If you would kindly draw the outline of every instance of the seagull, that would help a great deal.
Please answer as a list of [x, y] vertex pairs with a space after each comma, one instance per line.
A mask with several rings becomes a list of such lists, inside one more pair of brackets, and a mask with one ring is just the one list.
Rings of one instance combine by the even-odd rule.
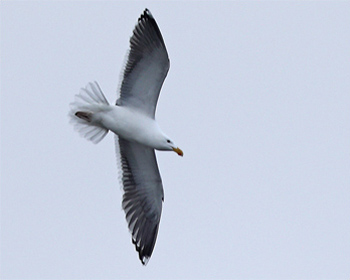
[[121, 181], [123, 188], [122, 207], [125, 213], [129, 229], [132, 236], [132, 242], [135, 246], [142, 264], [146, 265], [153, 252], [158, 232], [164, 196], [162, 181], [156, 159], [155, 150], [176, 152], [179, 156], [183, 156], [183, 152], [160, 128], [155, 119], [156, 106], [162, 85], [167, 75], [170, 64], [165, 44], [157, 23], [149, 10], [145, 9], [139, 18], [130, 40], [130, 48], [127, 54], [127, 60], [123, 72], [118, 98], [115, 105], [110, 105], [97, 82], [90, 83], [75, 96], [75, 100], [71, 104], [69, 115], [71, 122], [80, 135], [96, 144], [102, 140], [109, 131], [114, 132]]

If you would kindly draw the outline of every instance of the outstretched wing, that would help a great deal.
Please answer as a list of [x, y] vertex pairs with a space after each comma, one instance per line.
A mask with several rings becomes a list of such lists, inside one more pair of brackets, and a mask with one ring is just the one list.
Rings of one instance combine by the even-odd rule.
[[163, 192], [163, 188], [161, 178], [159, 172], [154, 149], [147, 147], [143, 145], [125, 140], [116, 136], [116, 145], [119, 145], [122, 174], [122, 181], [124, 192], [122, 206], [125, 212], [129, 229], [132, 235], [132, 241], [138, 251], [141, 262], [145, 265], [151, 256], [154, 248], [157, 236], [162, 208], [162, 202], [164, 197]]
[[169, 60], [166, 48], [160, 31], [155, 20], [149, 10], [145, 9], [144, 13], [141, 15], [130, 39], [130, 48], [121, 86], [120, 93], [120, 97], [117, 101], [117, 105], [128, 106], [136, 108], [144, 113], [149, 117], [154, 118], [157, 103], [160, 91], [170, 66]]

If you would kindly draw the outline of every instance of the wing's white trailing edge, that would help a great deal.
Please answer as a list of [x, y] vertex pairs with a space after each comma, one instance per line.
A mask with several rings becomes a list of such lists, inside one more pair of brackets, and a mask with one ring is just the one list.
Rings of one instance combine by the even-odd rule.
[[97, 82], [89, 83], [86, 87], [81, 89], [79, 93], [75, 97], [75, 101], [70, 104], [71, 108], [69, 113], [70, 121], [81, 136], [91, 141], [96, 144], [100, 142], [104, 138], [108, 132], [108, 130], [104, 128], [97, 126], [93, 125], [89, 120], [90, 116], [93, 116], [93, 114], [99, 112], [104, 106], [109, 104]]

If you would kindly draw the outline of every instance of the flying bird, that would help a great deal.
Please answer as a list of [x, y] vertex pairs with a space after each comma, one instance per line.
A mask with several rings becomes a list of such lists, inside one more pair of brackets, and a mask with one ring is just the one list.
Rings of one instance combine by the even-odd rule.
[[172, 151], [183, 157], [183, 152], [160, 128], [155, 119], [156, 106], [162, 85], [167, 75], [170, 64], [165, 44], [157, 23], [149, 10], [145, 9], [143, 13], [139, 18], [130, 40], [130, 48], [127, 55], [127, 61], [124, 69], [118, 98], [115, 105], [110, 105], [97, 82], [90, 83], [77, 94], [69, 112], [70, 121], [81, 135], [94, 143], [100, 142], [106, 135], [110, 131], [114, 133], [123, 190], [122, 208], [125, 212], [127, 223], [132, 236], [132, 242], [135, 246], [142, 264], [146, 264], [151, 256], [156, 242], [164, 197], [162, 182], [156, 159], [155, 150]]

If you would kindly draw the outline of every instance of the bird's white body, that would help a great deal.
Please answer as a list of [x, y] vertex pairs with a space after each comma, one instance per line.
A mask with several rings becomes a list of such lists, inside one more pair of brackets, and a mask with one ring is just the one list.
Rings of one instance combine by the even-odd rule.
[[94, 113], [92, 120], [92, 124], [96, 125], [111, 131], [123, 138], [133, 142], [140, 143], [154, 149], [161, 150], [172, 150], [168, 146], [164, 146], [164, 139], [165, 135], [161, 130], [156, 120], [144, 115], [142, 112], [138, 112], [125, 106], [119, 106], [100, 104], [98, 105], [93, 105], [96, 113]]

